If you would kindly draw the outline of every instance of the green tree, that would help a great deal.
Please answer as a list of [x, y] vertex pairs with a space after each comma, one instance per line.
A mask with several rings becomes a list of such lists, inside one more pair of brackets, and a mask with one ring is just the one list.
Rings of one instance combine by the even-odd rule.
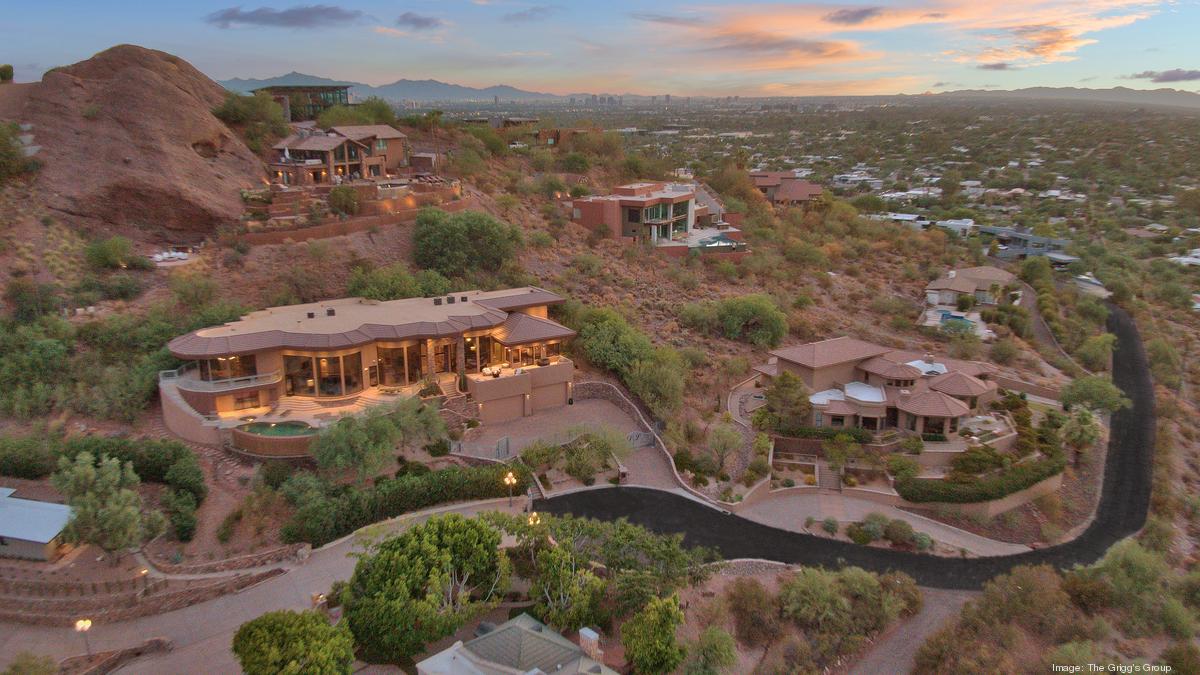
[[666, 419], [678, 411], [682, 405], [685, 386], [685, 368], [677, 351], [664, 347], [655, 350], [650, 358], [636, 361], [625, 375], [624, 379], [631, 392], [644, 402], [653, 414], [661, 419]]
[[767, 408], [774, 417], [775, 430], [784, 435], [788, 435], [810, 424], [812, 409], [809, 393], [802, 379], [786, 370], [774, 377], [764, 393]]
[[85, 254], [86, 261], [95, 269], [119, 269], [135, 264], [135, 260], [142, 258], [133, 252], [133, 243], [128, 239], [121, 236], [115, 236], [110, 238], [93, 242], [86, 247]]
[[621, 638], [627, 660], [636, 673], [646, 675], [672, 672], [681, 665], [687, 650], [676, 642], [676, 631], [685, 619], [679, 607], [677, 596], [672, 595], [667, 598], [652, 598], [644, 608], [621, 626]]
[[328, 196], [328, 203], [331, 210], [336, 213], [349, 216], [357, 215], [360, 207], [358, 196], [358, 192], [352, 187], [348, 185], [339, 185], [332, 188]]
[[1077, 408], [1072, 413], [1070, 417], [1060, 430], [1060, 436], [1063, 442], [1074, 451], [1075, 465], [1079, 465], [1081, 457], [1084, 451], [1091, 448], [1099, 441], [1101, 434], [1100, 427], [1091, 412], [1085, 408]]
[[373, 475], [383, 467], [398, 449], [422, 445], [445, 435], [445, 424], [435, 409], [415, 397], [407, 397], [389, 405], [375, 406], [359, 414], [343, 417], [334, 424], [321, 430], [311, 444], [311, 452], [319, 468], [331, 471], [355, 470], [361, 480]]
[[58, 470], [51, 478], [52, 484], [65, 498], [72, 511], [65, 533], [69, 540], [80, 543], [94, 544], [113, 555], [114, 564], [123, 550], [133, 547], [158, 534], [164, 525], [162, 515], [155, 511], [144, 514], [142, 502], [136, 490], [140, 482], [130, 462], [122, 463], [115, 458], [105, 457], [98, 459], [86, 450], [73, 458], [60, 457]]
[[246, 675], [349, 675], [354, 659], [354, 646], [352, 637], [344, 626], [332, 626], [325, 616], [315, 611], [284, 611], [269, 612], [240, 626], [233, 639], [232, 649]]
[[465, 211], [452, 214], [427, 207], [418, 214], [413, 236], [415, 261], [422, 267], [435, 270], [448, 277], [463, 275], [464, 270], [475, 269], [493, 273], [499, 271], [504, 263], [512, 258], [522, 243], [521, 231], [516, 227], [479, 211]]
[[5, 301], [13, 318], [20, 323], [31, 323], [40, 317], [54, 312], [60, 305], [62, 301], [58, 294], [57, 289], [53, 285], [39, 283], [32, 279], [26, 278], [16, 278], [9, 281], [5, 289], [4, 296]]
[[838, 472], [851, 460], [868, 459], [874, 455], [865, 450], [848, 434], [840, 433], [823, 442], [823, 450], [829, 466], [833, 471]]
[[1125, 407], [1130, 407], [1131, 403], [1115, 385], [1107, 378], [1101, 375], [1093, 375], [1075, 379], [1062, 389], [1061, 402], [1067, 406], [1081, 405], [1096, 410], [1111, 414]]
[[1107, 370], [1108, 366], [1116, 341], [1116, 336], [1110, 333], [1104, 333], [1087, 338], [1075, 353], [1085, 367], [1093, 371]]
[[550, 546], [537, 555], [536, 575], [529, 592], [536, 604], [537, 614], [547, 623], [560, 630], [576, 630], [586, 625], [598, 623], [600, 619], [600, 603], [604, 595], [606, 584], [588, 568], [587, 561], [559, 546]]
[[725, 422], [716, 425], [709, 430], [707, 442], [709, 449], [718, 463], [718, 469], [724, 470], [728, 456], [740, 448], [744, 442], [741, 434], [733, 425]]
[[708, 626], [700, 635], [696, 641], [689, 649], [689, 658], [683, 669], [686, 675], [716, 675], [736, 664], [736, 644], [734, 639], [727, 631], [715, 626]]
[[366, 657], [374, 661], [399, 661], [421, 652], [426, 644], [451, 634], [472, 617], [492, 606], [505, 593], [510, 573], [508, 559], [500, 550], [500, 532], [482, 521], [451, 514], [433, 518], [381, 543], [359, 560], [349, 583], [345, 614], [351, 631]]
[[262, 152], [270, 142], [287, 134], [289, 129], [282, 107], [266, 92], [261, 92], [251, 95], [241, 95], [231, 92], [226, 95], [225, 101], [212, 112], [216, 117], [229, 125], [239, 128], [249, 148], [255, 152]]
[[11, 82], [14, 78], [14, 70], [12, 64], [0, 64], [0, 83], [4, 83]]

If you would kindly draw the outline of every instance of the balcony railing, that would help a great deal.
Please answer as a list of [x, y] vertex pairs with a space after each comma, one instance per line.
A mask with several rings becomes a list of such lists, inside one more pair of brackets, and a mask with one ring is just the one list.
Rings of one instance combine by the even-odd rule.
[[217, 380], [203, 380], [195, 376], [194, 366], [186, 365], [173, 370], [164, 370], [159, 372], [159, 383], [169, 382], [174, 384], [178, 387], [189, 391], [204, 392], [221, 392], [278, 383], [282, 378], [282, 370], [277, 370], [267, 373]]

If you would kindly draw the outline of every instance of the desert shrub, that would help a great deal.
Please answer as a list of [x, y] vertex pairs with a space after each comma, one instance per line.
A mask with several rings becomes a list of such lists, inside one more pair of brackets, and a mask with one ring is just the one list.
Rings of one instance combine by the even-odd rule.
[[922, 552], [930, 550], [933, 546], [933, 540], [927, 533], [921, 532], [915, 532], [913, 538], [913, 543], [917, 550]]
[[267, 486], [273, 489], [278, 490], [288, 479], [294, 473], [294, 467], [286, 461], [278, 460], [268, 460], [261, 465], [258, 472], [260, 480]]
[[903, 498], [915, 502], [970, 503], [993, 500], [1024, 489], [1063, 471], [1067, 462], [1060, 453], [1056, 456], [1014, 465], [992, 476], [970, 482], [962, 483], [938, 479], [927, 479], [915, 478], [903, 481], [896, 481], [894, 487]]
[[839, 530], [840, 525], [838, 520], [831, 516], [824, 519], [821, 526], [824, 531], [830, 535], [836, 535]]
[[990, 349], [990, 358], [997, 363], [1003, 365], [1007, 365], [1012, 363], [1019, 353], [1019, 349], [1014, 341], [1007, 339], [1001, 339], [993, 343]]
[[330, 209], [335, 213], [350, 216], [356, 215], [359, 211], [360, 206], [359, 204], [358, 193], [353, 187], [346, 185], [339, 185], [332, 188], [327, 198]]
[[0, 475], [10, 477], [34, 480], [44, 478], [52, 473], [57, 468], [57, 457], [53, 440], [45, 435], [30, 435], [26, 436], [0, 436]]
[[132, 243], [129, 239], [119, 236], [92, 242], [85, 248], [85, 258], [89, 265], [97, 270], [114, 269], [121, 269], [131, 267], [141, 267], [145, 264], [137, 261], [146, 259], [134, 253]]
[[915, 535], [913, 528], [908, 522], [900, 519], [892, 519], [884, 529], [883, 537], [895, 545], [908, 545], [912, 543]]
[[255, 152], [261, 152], [270, 142], [287, 134], [289, 129], [282, 107], [265, 91], [252, 95], [241, 95], [230, 92], [223, 103], [212, 111], [215, 116], [228, 124], [240, 128], [248, 147]]
[[726, 600], [734, 619], [736, 636], [740, 642], [751, 647], [772, 642], [778, 637], [780, 630], [776, 600], [757, 579], [746, 577], [739, 577], [729, 587], [726, 592]]
[[0, 82], [11, 82], [14, 78], [14, 67], [10, 64], [0, 64]]
[[729, 339], [744, 341], [759, 347], [776, 347], [788, 331], [787, 315], [779, 309], [771, 298], [764, 294], [752, 294], [714, 301], [685, 305], [680, 311], [679, 319], [684, 325], [699, 331], [720, 334]]
[[175, 538], [182, 542], [188, 542], [193, 538], [196, 527], [196, 501], [192, 493], [180, 490], [169, 490], [163, 496], [163, 504]]
[[907, 456], [899, 454], [888, 455], [886, 462], [888, 471], [897, 480], [906, 480], [914, 478], [918, 476], [920, 472], [920, 465], [913, 459]]

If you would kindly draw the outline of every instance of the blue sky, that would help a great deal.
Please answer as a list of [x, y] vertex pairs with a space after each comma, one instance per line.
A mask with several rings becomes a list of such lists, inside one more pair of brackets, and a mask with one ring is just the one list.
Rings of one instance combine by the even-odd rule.
[[1028, 85], [1200, 89], [1200, 0], [1165, 2], [1146, 0], [914, 0], [901, 2], [837, 3], [630, 2], [626, 0], [542, 2], [511, 0], [418, 0], [398, 2], [231, 4], [230, 0], [144, 3], [56, 0], [8, 7], [0, 17], [0, 30], [6, 37], [0, 60], [14, 63], [19, 81], [36, 80], [45, 69], [78, 61], [114, 44], [133, 43], [178, 54], [214, 78], [266, 77], [292, 71], [381, 85], [401, 78], [434, 79], [475, 86], [507, 84], [537, 91], [698, 95], [793, 95], [914, 93], [962, 88], [1016, 88]]

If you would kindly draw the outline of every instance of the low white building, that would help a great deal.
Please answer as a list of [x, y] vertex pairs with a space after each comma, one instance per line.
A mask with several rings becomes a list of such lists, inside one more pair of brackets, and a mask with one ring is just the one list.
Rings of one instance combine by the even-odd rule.
[[0, 488], [0, 556], [25, 559], [47, 561], [57, 558], [62, 544], [62, 532], [71, 518], [71, 508], [67, 505], [17, 498], [12, 496], [16, 490], [9, 488]]

